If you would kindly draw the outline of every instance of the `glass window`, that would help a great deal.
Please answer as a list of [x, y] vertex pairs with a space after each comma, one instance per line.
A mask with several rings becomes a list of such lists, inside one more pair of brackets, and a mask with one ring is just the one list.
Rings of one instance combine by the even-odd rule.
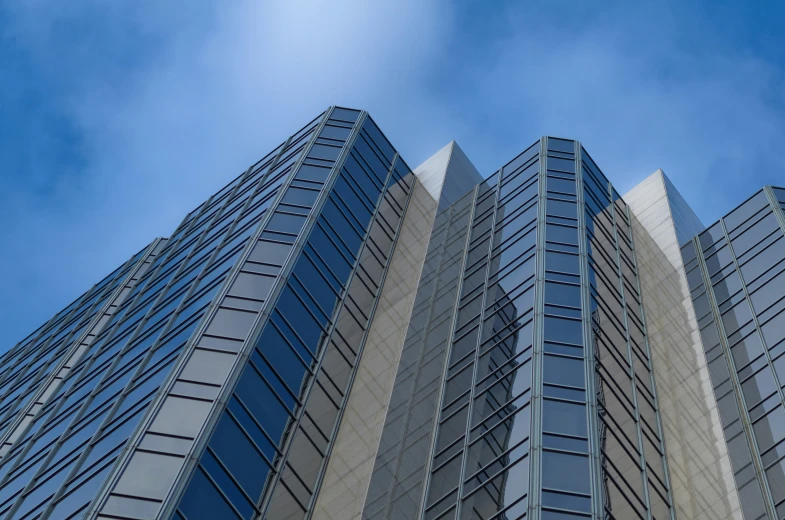
[[578, 320], [567, 319], [549, 316], [545, 316], [544, 323], [545, 339], [549, 341], [554, 341], [579, 345], [583, 345], [583, 337], [582, 322]]
[[274, 326], [268, 325], [258, 343], [257, 347], [267, 361], [275, 370], [294, 396], [299, 396], [304, 385], [307, 370], [304, 364], [291, 348], [283, 339]]
[[580, 273], [579, 266], [579, 259], [578, 255], [569, 254], [550, 251], [546, 251], [545, 258], [545, 266], [547, 271], [557, 271], [578, 274]]
[[579, 308], [581, 307], [581, 295], [580, 286], [546, 281], [544, 291], [545, 303]]
[[359, 116], [360, 112], [356, 110], [352, 110], [343, 108], [335, 107], [330, 114], [330, 118], [333, 119], [349, 122], [355, 122]]
[[584, 437], [587, 435], [586, 418], [586, 412], [585, 405], [548, 399], [544, 399], [543, 404], [543, 427], [544, 431]]
[[785, 409], [780, 405], [773, 411], [752, 425], [756, 440], [761, 453], [764, 452], [785, 438]]
[[[763, 347], [758, 333], [756, 331], [731, 347], [731, 352], [737, 368], [740, 368], [745, 366], [751, 361], [755, 359], [763, 353]], [[724, 355], [722, 358], [724, 363]]]
[[785, 337], [785, 312], [780, 312], [780, 313], [768, 321], [761, 325], [761, 331], [768, 347], [771, 348], [782, 342]]
[[295, 178], [315, 182], [324, 183], [328, 177], [332, 169], [330, 168], [306, 164], [300, 166]]
[[745, 381], [741, 383], [742, 391], [746, 401], [746, 405], [750, 408], [752, 407], [776, 391], [777, 389], [771, 370], [765, 367], [764, 369]]
[[760, 191], [737, 208], [724, 217], [725, 225], [729, 232], [736, 228], [768, 204], [768, 200], [764, 191]]
[[251, 366], [247, 366], [244, 371], [236, 387], [236, 394], [271, 439], [280, 444], [283, 440], [283, 433], [290, 416], [287, 410], [256, 370]]
[[721, 272], [726, 273], [732, 269], [733, 258], [729, 248], [727, 246], [724, 246], [705, 259], [706, 264], [709, 275], [713, 277], [712, 279], [716, 279], [716, 274]]
[[[543, 506], [564, 509], [587, 512], [591, 512], [591, 499], [587, 497], [547, 491], [543, 491], [542, 496]], [[541, 518], [544, 520], [579, 520], [589, 518], [582, 515], [573, 515], [562, 512], [558, 512], [543, 510]]]
[[709, 248], [725, 238], [725, 235], [720, 222], [718, 222], [699, 235], [699, 241], [704, 251], [708, 250]]
[[324, 137], [337, 140], [346, 140], [349, 136], [351, 132], [351, 128], [344, 127], [331, 125], [327, 124], [329, 125], [325, 125], [320, 133], [320, 137]]
[[784, 498], [785, 498], [785, 460], [781, 460], [776, 464], [766, 470], [767, 479], [775, 502], [778, 502]]
[[753, 316], [746, 300], [742, 300], [742, 301], [726, 311], [722, 315], [722, 322], [727, 336], [731, 335], [744, 325], [751, 321]]
[[229, 475], [210, 449], [208, 448], [204, 453], [200, 462], [203, 467], [218, 486], [241, 513], [244, 518], [251, 519], [254, 513], [254, 508], [250, 499], [243, 493], [235, 482]]
[[575, 195], [576, 193], [576, 185], [574, 179], [566, 179], [549, 175], [547, 179], [547, 187], [548, 191], [552, 191]]
[[577, 204], [572, 202], [560, 201], [562, 200], [547, 199], [547, 214], [572, 219], [577, 218]]
[[306, 219], [304, 216], [287, 213], [276, 212], [272, 217], [265, 229], [278, 232], [289, 233], [295, 235], [299, 233]]
[[271, 276], [266, 276], [248, 273], [244, 272], [240, 272], [232, 286], [229, 295], [262, 300], [266, 299], [276, 278]]
[[584, 363], [582, 359], [577, 359], [544, 354], [543, 381], [546, 383], [583, 388], [585, 383], [584, 380]]
[[360, 165], [352, 153], [347, 158], [344, 167], [344, 171], [352, 181], [358, 185], [364, 194], [372, 204], [375, 204], [381, 194], [381, 189], [377, 179], [368, 175], [364, 167]]
[[753, 225], [731, 240], [734, 251], [738, 258], [771, 233], [779, 228], [777, 220], [773, 213], [769, 212], [761, 220], [759, 215], [752, 220], [758, 220]]
[[531, 160], [538, 156], [540, 149], [540, 143], [538, 140], [536, 143], [528, 148], [508, 163], [503, 168], [503, 177], [506, 177]]
[[283, 203], [310, 207], [314, 204], [320, 192], [316, 190], [306, 189], [304, 188], [290, 187], [286, 192], [282, 200]]
[[575, 161], [571, 160], [548, 156], [547, 159], [547, 168], [550, 170], [558, 170], [566, 172], [575, 173]]
[[57, 503], [49, 515], [50, 518], [70, 518], [75, 512], [83, 510], [94, 497], [99, 486], [103, 481], [112, 466], [108, 465], [90, 477], [76, 489]]
[[590, 494], [589, 473], [589, 457], [543, 450], [542, 457], [543, 487], [553, 489], [586, 494]]
[[[269, 461], [275, 460], [277, 454], [279, 453], [276, 445], [268, 436], [260, 426], [259, 421], [249, 413], [248, 409], [244, 405], [235, 394], [231, 399], [228, 405], [228, 409], [233, 417], [243, 428], [266, 458]], [[258, 468], [260, 472], [265, 468]]]
[[207, 477], [203, 469], [197, 468], [188, 486], [179, 506], [180, 511], [188, 518], [206, 518], [225, 519], [229, 520], [234, 519], [240, 520], [241, 518], [229, 504]]
[[780, 261], [785, 257], [785, 239], [780, 238], [770, 246], [740, 266], [741, 273], [745, 282], [749, 283]]
[[782, 288], [785, 287], [785, 270], [768, 280], [768, 281], [754, 292], [750, 294], [751, 303], [757, 314], [759, 314], [784, 296]]
[[260, 453], [254, 446], [246, 434], [242, 432], [239, 426], [228, 414], [224, 413], [211, 437], [209, 446], [227, 469], [250, 497], [259, 497], [266, 478], [267, 463]]

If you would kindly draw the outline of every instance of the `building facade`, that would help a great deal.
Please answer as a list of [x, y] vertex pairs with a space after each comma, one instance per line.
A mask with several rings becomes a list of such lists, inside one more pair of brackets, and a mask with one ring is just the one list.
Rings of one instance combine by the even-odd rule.
[[0, 358], [0, 517], [12, 519], [457, 519], [785, 519], [785, 410], [780, 382], [785, 350], [785, 190], [767, 187], [707, 230], [660, 170], [622, 198], [579, 142], [545, 136], [485, 178], [453, 141], [412, 172], [366, 112], [332, 106], [188, 215], [170, 237], [153, 242]]

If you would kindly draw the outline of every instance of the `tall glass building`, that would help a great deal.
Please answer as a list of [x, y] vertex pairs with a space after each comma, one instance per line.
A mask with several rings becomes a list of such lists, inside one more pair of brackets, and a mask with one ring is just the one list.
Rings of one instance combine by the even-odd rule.
[[663, 172], [657, 171], [622, 198], [579, 142], [544, 136], [489, 176], [481, 175], [456, 143], [450, 143], [412, 171], [366, 112], [332, 106], [190, 213], [168, 239], [157, 239], [0, 357], [0, 517], [10, 519], [453, 519], [624, 520], [785, 518], [785, 400], [779, 371], [785, 364], [785, 190], [767, 187], [706, 230]]

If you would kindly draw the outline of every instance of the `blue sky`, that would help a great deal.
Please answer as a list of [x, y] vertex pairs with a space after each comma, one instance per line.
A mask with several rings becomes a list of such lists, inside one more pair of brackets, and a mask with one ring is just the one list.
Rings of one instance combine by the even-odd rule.
[[366, 108], [412, 167], [455, 138], [482, 173], [489, 173], [543, 133], [580, 139], [622, 193], [657, 168], [663, 168], [705, 223], [714, 220], [764, 184], [785, 185], [785, 40], [778, 27], [784, 10], [775, 2], [747, 7], [738, 2], [579, 2], [518, 2], [397, 0], [389, 3], [340, 0], [321, 2], [290, 0], [216, 2], [147, 0], [128, 2], [30, 0], [0, 4], [0, 266], [0, 351], [9, 347], [155, 237], [169, 235], [182, 216], [329, 104]]

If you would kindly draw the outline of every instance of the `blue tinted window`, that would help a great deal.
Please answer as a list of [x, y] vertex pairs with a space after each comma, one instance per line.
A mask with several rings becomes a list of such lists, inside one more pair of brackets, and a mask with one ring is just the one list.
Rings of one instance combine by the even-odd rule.
[[256, 420], [275, 443], [281, 440], [284, 429], [290, 416], [283, 404], [253, 367], [247, 366], [244, 371], [237, 385], [235, 392]]
[[207, 472], [218, 486], [242, 515], [245, 518], [250, 520], [254, 513], [253, 503], [244, 495], [237, 485], [226, 472], [209, 448], [205, 452], [201, 460], [201, 465]]
[[228, 520], [241, 518], [229, 505], [225, 498], [218, 492], [214, 485], [210, 482], [201, 468], [198, 468], [195, 473], [180, 503], [180, 509], [185, 516], [190, 519], [199, 519], [203, 518], [224, 519]]
[[[237, 423], [228, 414], [223, 414], [211, 438], [209, 446], [227, 469], [250, 497], [259, 497], [266, 479], [266, 473], [267, 463], [245, 434], [241, 430]], [[223, 488], [219, 479], [219, 486]]]

